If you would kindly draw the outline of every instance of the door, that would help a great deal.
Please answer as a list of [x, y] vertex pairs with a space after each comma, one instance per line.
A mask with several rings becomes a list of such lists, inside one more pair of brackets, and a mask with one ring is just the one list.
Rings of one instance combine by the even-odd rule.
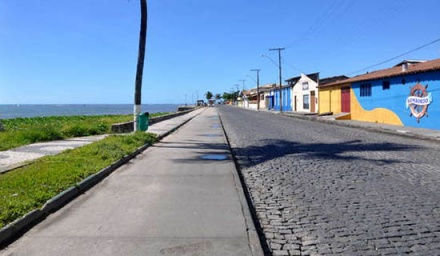
[[294, 111], [297, 111], [297, 96], [294, 96]]
[[274, 108], [274, 96], [266, 96], [267, 101], [268, 99], [268, 103], [267, 107], [268, 106], [267, 108], [270, 110]]
[[344, 112], [349, 113], [350, 111], [350, 87], [344, 87], [346, 88], [341, 88], [341, 112]]
[[315, 92], [313, 91], [311, 91], [310, 102], [310, 111], [313, 113], [315, 113], [316, 109], [316, 107], [315, 109], [316, 103]]

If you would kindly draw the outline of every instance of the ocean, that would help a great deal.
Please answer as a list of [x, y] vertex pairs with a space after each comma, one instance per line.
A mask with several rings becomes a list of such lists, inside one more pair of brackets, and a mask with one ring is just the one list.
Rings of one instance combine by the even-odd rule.
[[[8, 119], [22, 117], [58, 116], [67, 116], [90, 115], [108, 115], [129, 114], [133, 113], [133, 104], [40, 104], [36, 105], [30, 104], [19, 104], [21, 105], [13, 104], [0, 104], [0, 119]], [[156, 113], [159, 112], [176, 112], [179, 104], [146, 104], [142, 106], [142, 112]]]

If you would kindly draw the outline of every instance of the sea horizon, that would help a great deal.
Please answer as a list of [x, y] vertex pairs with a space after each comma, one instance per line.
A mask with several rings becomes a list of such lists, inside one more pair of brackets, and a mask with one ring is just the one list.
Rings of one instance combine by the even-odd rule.
[[[74, 104], [49, 104], [0, 104], [0, 119], [24, 118], [50, 116], [65, 116], [98, 115], [108, 115], [133, 114], [133, 104], [80, 104], [82, 103]], [[142, 112], [156, 113], [159, 112], [175, 112], [179, 106], [186, 105], [184, 104], [168, 104], [165, 103], [161, 104], [142, 104]]]

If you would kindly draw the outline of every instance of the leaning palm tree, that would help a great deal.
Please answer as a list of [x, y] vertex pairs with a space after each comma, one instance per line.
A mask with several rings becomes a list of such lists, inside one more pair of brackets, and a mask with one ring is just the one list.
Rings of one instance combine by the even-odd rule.
[[140, 0], [141, 12], [141, 18], [140, 31], [139, 42], [138, 55], [136, 75], [135, 86], [134, 109], [134, 131], [138, 130], [137, 129], [137, 125], [138, 117], [141, 112], [141, 95], [142, 85], [143, 73], [145, 54], [146, 43], [147, 21], [147, 0]]

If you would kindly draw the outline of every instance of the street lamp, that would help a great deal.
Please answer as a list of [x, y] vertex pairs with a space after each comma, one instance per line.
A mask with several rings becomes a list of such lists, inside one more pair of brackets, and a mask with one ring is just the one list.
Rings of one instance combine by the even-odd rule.
[[241, 81], [243, 85], [242, 87], [242, 91], [244, 91], [244, 85], [246, 80], [242, 79], [238, 80]]
[[262, 55], [260, 56], [268, 59], [273, 63], [274, 63], [275, 66], [279, 67], [278, 63], [275, 62], [271, 57], [264, 54], [260, 54]]
[[260, 69], [252, 69], [249, 71], [253, 71], [257, 72], [257, 82], [256, 80], [257, 86], [257, 110], [259, 110], [260, 106], [260, 100], [259, 85], [259, 73]]
[[239, 89], [239, 84], [234, 84], [235, 87], [236, 85], [236, 92], [234, 93], [235, 103], [237, 105], [238, 105], [237, 101]]

